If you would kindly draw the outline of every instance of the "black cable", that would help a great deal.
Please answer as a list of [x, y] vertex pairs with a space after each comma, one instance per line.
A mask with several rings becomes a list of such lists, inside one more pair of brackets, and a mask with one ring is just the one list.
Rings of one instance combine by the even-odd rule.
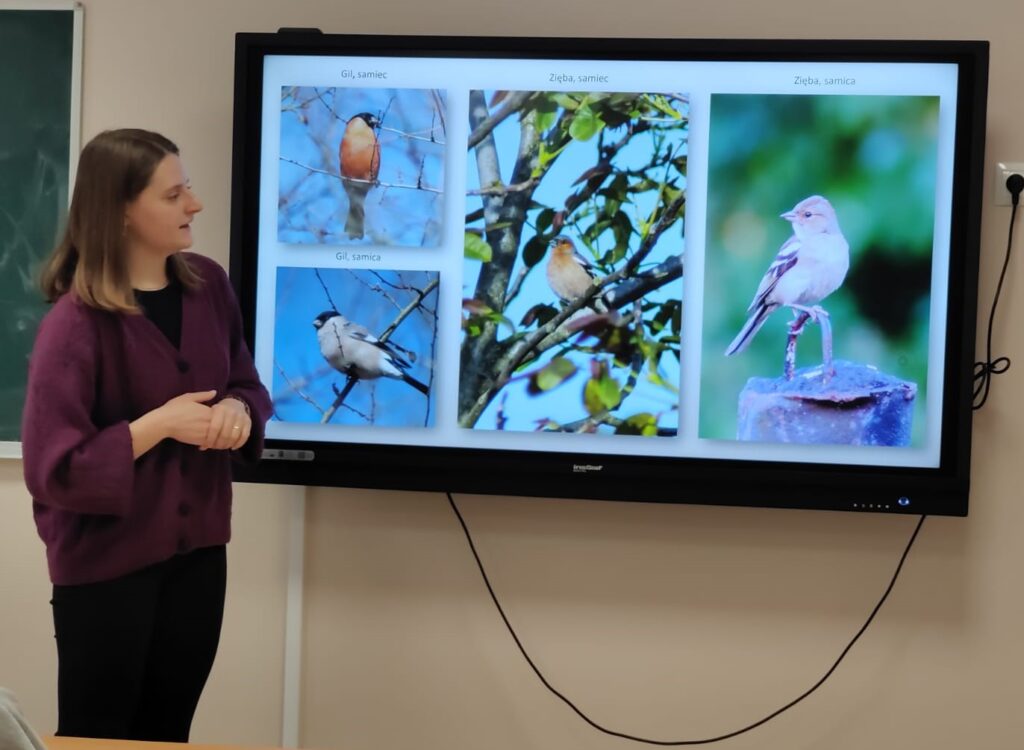
[[986, 343], [986, 356], [984, 361], [975, 362], [974, 369], [973, 411], [983, 407], [989, 396], [993, 376], [1006, 372], [1011, 366], [1011, 358], [1004, 356], [992, 360], [992, 342], [994, 318], [1011, 255], [1015, 219], [1021, 192], [1024, 187], [1024, 177], [1015, 173], [1007, 179], [1007, 188], [1011, 193], [1012, 208], [1010, 217], [1007, 248], [988, 320]]
[[677, 746], [711, 744], [743, 734], [771, 720], [799, 703], [816, 691], [832, 674], [869, 626], [893, 589], [902, 567], [927, 516], [922, 515], [909, 540], [886, 590], [863, 625], [825, 674], [814, 685], [792, 701], [756, 722], [737, 730], [707, 739], [670, 741], [650, 739], [608, 729], [590, 718], [563, 694], [553, 687], [528, 654], [505, 613], [493, 589], [475, 546], [469, 530], [450, 492], [446, 492], [449, 502], [463, 530], [486, 587], [505, 625], [525, 660], [546, 688], [561, 700], [588, 724], [605, 734], [647, 744], [665, 746]]

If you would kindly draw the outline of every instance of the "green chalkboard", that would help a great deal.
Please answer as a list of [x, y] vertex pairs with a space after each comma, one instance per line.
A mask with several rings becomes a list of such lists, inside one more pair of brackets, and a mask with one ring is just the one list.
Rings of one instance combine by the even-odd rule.
[[47, 309], [36, 284], [40, 262], [50, 251], [66, 215], [69, 198], [69, 178], [78, 150], [79, 72], [81, 9], [72, 4], [6, 4], [0, 0], [0, 455], [19, 455], [20, 423], [25, 393], [26, 365], [38, 323]]

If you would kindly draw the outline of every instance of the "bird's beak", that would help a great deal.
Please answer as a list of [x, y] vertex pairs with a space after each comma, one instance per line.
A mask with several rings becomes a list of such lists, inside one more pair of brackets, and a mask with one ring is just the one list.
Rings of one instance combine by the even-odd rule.
[[780, 217], [790, 222], [794, 221], [797, 217], [796, 211], [791, 210], [780, 214]]

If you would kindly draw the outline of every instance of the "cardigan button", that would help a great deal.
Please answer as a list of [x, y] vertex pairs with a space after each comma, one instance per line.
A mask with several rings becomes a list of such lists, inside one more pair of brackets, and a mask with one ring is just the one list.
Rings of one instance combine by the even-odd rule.
[[178, 508], [178, 512], [180, 517], [186, 517], [190, 514], [191, 510], [190, 506], [186, 503], [181, 503]]
[[177, 549], [178, 553], [182, 554], [186, 553], [190, 550], [190, 546], [188, 542], [185, 538], [179, 538], [177, 545]]
[[189, 362], [182, 360], [177, 360], [177, 367], [179, 372], [183, 374], [188, 372], [190, 368]]

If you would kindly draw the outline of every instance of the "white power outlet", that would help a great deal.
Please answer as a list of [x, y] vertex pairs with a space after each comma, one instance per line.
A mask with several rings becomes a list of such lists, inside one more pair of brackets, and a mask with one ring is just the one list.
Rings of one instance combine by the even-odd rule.
[[1009, 177], [1015, 173], [1024, 176], [1024, 162], [1001, 162], [997, 163], [994, 175], [994, 189], [993, 193], [995, 205], [1002, 206], [1007, 206], [1011, 205], [1011, 196], [1006, 186], [1006, 182]]

